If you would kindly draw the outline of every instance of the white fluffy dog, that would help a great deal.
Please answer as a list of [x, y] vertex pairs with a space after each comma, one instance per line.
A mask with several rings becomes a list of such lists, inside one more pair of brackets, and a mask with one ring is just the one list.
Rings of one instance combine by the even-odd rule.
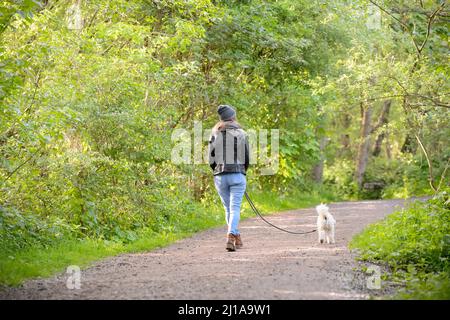
[[317, 223], [319, 243], [325, 243], [325, 239], [328, 244], [331, 243], [335, 243], [335, 226], [336, 222], [334, 218], [331, 214], [327, 205], [325, 204], [321, 204], [315, 207], [318, 214]]

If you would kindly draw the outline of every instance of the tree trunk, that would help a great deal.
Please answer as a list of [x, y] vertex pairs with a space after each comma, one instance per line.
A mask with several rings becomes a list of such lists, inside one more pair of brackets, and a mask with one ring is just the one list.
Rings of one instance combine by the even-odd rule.
[[[338, 156], [341, 157], [346, 157], [351, 154], [350, 146], [350, 135], [347, 133], [342, 133], [340, 137], [340, 140], [341, 146], [338, 152]], [[351, 124], [351, 117], [347, 114], [345, 114], [343, 120], [342, 127], [343, 125], [343, 131], [346, 132], [350, 126]]]
[[402, 146], [401, 151], [403, 153], [409, 153], [413, 154], [416, 152], [417, 148], [417, 144], [415, 138], [409, 133], [408, 133]]
[[355, 179], [359, 188], [361, 188], [364, 174], [366, 169], [368, 158], [369, 149], [370, 143], [371, 123], [372, 111], [372, 106], [366, 106], [365, 108], [361, 104], [361, 113], [362, 115], [361, 122], [360, 141], [358, 150], [357, 163], [355, 175]]
[[372, 155], [376, 157], [378, 157], [380, 155], [381, 151], [382, 143], [385, 137], [385, 135], [386, 134], [383, 133], [379, 134], [375, 142], [374, 150], [373, 151]]
[[[377, 125], [372, 129], [372, 132], [377, 130], [380, 127], [385, 126], [388, 122], [388, 118], [391, 105], [391, 100], [386, 100], [384, 103]], [[387, 133], [383, 132], [378, 135], [378, 136], [376, 140], [375, 145], [373, 152], [373, 156], [379, 156], [381, 152], [382, 143], [385, 138], [386, 134]]]
[[391, 146], [390, 143], [389, 134], [387, 131], [385, 136], [386, 144], [385, 142], [386, 151], [386, 155], [389, 160], [393, 159], [392, 158]]
[[323, 174], [324, 162], [325, 157], [324, 156], [324, 150], [329, 140], [328, 138], [324, 137], [322, 137], [320, 141], [320, 159], [318, 163], [314, 166], [313, 171], [313, 177], [315, 182], [318, 183], [322, 183]]

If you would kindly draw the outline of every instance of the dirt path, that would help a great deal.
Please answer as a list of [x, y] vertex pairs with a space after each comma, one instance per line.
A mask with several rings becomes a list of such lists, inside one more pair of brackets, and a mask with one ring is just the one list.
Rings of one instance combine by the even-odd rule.
[[[390, 200], [386, 201], [368, 201], [336, 203], [329, 206], [337, 221], [336, 236], [336, 245], [321, 245], [317, 243], [317, 234], [295, 235], [283, 233], [264, 224], [261, 220], [254, 218], [242, 222], [240, 228], [245, 247], [232, 254], [224, 250], [225, 228], [221, 227], [206, 231], [162, 249], [140, 254], [127, 254], [103, 260], [81, 272], [81, 289], [68, 290], [66, 286], [67, 275], [63, 274], [47, 279], [39, 279], [26, 282], [22, 287], [0, 292], [0, 298], [5, 299], [366, 299], [370, 293], [365, 287], [365, 274], [355, 271], [357, 264], [347, 247], [348, 241], [368, 224], [381, 219], [399, 206], [404, 205], [404, 200]], [[270, 221], [280, 226], [294, 230], [307, 230], [315, 227], [316, 214], [313, 208], [285, 212], [267, 217]]]

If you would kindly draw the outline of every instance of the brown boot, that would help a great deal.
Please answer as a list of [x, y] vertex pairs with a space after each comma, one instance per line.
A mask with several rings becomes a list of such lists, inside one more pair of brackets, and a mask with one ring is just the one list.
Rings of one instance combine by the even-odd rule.
[[235, 247], [238, 249], [242, 248], [243, 244], [240, 234], [239, 234], [235, 236]]
[[235, 235], [234, 235], [230, 233], [227, 235], [227, 239], [226, 248], [228, 251], [235, 251], [236, 249], [235, 242], [236, 240]]

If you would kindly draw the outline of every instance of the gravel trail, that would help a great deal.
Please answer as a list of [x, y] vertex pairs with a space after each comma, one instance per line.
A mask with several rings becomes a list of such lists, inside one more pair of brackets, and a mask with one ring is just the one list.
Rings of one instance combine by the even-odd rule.
[[[317, 233], [302, 235], [294, 235], [281, 232], [267, 225], [258, 218], [251, 218], [241, 222], [240, 226], [244, 247], [235, 252], [225, 251], [225, 227], [214, 228], [179, 241], [165, 248], [138, 254], [125, 254], [102, 260], [83, 270], [81, 276], [81, 289], [67, 290], [66, 283], [68, 275], [63, 273], [47, 279], [36, 279], [28, 281], [18, 288], [9, 288], [0, 292], [0, 299], [367, 299], [372, 292], [366, 288], [366, 276], [357, 270], [359, 265], [354, 259], [354, 254], [348, 250], [348, 242], [367, 225], [381, 219], [405, 204], [405, 200], [365, 201], [333, 203], [328, 206], [337, 221], [336, 230], [336, 244], [318, 244]], [[316, 214], [313, 208], [281, 212], [266, 217], [276, 225], [295, 231], [315, 229]]]

